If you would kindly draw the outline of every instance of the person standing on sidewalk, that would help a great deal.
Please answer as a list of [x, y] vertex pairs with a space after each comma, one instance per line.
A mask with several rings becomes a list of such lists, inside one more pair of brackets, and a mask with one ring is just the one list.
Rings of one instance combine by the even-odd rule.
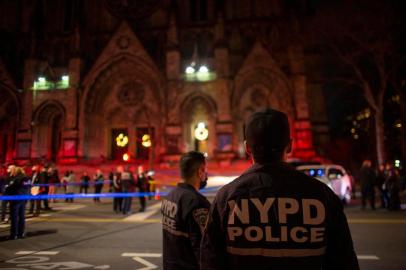
[[[7, 188], [9, 185], [11, 177], [11, 172], [15, 169], [15, 165], [9, 165], [6, 170], [6, 171], [2, 176], [2, 181], [1, 194], [5, 196], [8, 195], [9, 195], [7, 189]], [[6, 221], [7, 223], [7, 212], [9, 204], [9, 201], [5, 200], [2, 200], [1, 203], [1, 222], [5, 223]]]
[[[121, 176], [121, 188], [123, 195], [128, 195], [128, 193], [130, 193], [134, 192], [135, 185], [133, 173], [129, 170], [131, 169], [127, 165]], [[122, 212], [125, 216], [126, 215], [131, 213], [132, 197], [125, 196], [122, 200]]]
[[[18, 238], [25, 238], [25, 210], [26, 200], [22, 199], [16, 200], [10, 200], [10, 217], [11, 221], [10, 232], [10, 239], [14, 240]], [[29, 181], [25, 175], [24, 170], [20, 167], [14, 167], [9, 175], [11, 176], [10, 183], [8, 187], [8, 195], [16, 196], [28, 195], [29, 191]]]
[[367, 200], [369, 201], [370, 206], [372, 210], [375, 210], [375, 194], [376, 176], [374, 171], [372, 168], [372, 164], [370, 160], [364, 160], [361, 168], [358, 174], [358, 177], [361, 188], [361, 190], [362, 210], [365, 209]]
[[[119, 194], [122, 192], [121, 180], [122, 174], [124, 170], [122, 166], [118, 166], [114, 175], [113, 180], [113, 187], [114, 193]], [[115, 196], [113, 199], [113, 211], [116, 213], [120, 213], [122, 210], [122, 201], [123, 201], [122, 197]]]
[[[48, 170], [48, 178], [49, 188], [48, 195], [53, 195], [58, 192], [56, 192], [60, 184], [60, 180], [58, 170], [54, 167], [49, 167]], [[57, 201], [54, 199], [52, 199], [52, 202], [54, 203]]]
[[399, 194], [400, 190], [400, 174], [398, 169], [396, 168], [391, 167], [388, 171], [388, 177], [386, 181], [386, 183], [388, 191], [389, 202], [388, 203], [388, 209], [391, 210], [400, 210], [401, 206], [401, 202]]
[[[31, 184], [34, 188], [38, 190], [38, 194], [39, 193], [40, 187], [39, 187], [35, 185], [39, 184], [39, 165], [34, 165], [32, 168]], [[41, 201], [42, 200], [36, 200], [32, 199], [31, 201], [30, 199], [30, 206], [29, 213], [35, 215], [33, 216], [38, 216], [40, 215]], [[31, 194], [34, 195], [36, 194]]]
[[376, 183], [378, 190], [380, 194], [380, 199], [381, 205], [380, 207], [384, 209], [388, 207], [389, 198], [388, 197], [388, 192], [386, 182], [387, 176], [387, 172], [384, 164], [380, 164], [378, 168], [376, 179]]
[[[39, 195], [48, 195], [49, 191], [49, 177], [47, 171], [47, 167], [42, 167], [40, 171], [38, 184], [39, 182], [40, 190]], [[51, 210], [50, 206], [49, 208], [49, 203], [48, 199], [43, 199], [44, 207], [45, 210]], [[41, 207], [41, 202], [40, 205]]]
[[80, 182], [80, 191], [79, 193], [83, 194], [87, 194], [89, 186], [90, 178], [88, 175], [87, 171], [84, 171], [81, 177]]
[[[102, 190], [104, 182], [104, 177], [100, 169], [97, 169], [96, 173], [94, 177], [94, 186], [95, 194], [100, 194]], [[100, 202], [100, 197], [94, 197], [94, 202]]]
[[137, 185], [139, 192], [141, 193], [139, 197], [140, 205], [140, 212], [144, 212], [146, 207], [146, 196], [145, 194], [147, 191], [148, 180], [146, 176], [144, 171], [143, 166], [138, 166]]
[[65, 192], [65, 196], [66, 195], [72, 196], [73, 197], [65, 198], [65, 202], [73, 202], [73, 198], [74, 190], [75, 179], [73, 171], [71, 171], [67, 170], [64, 175], [62, 179], [62, 183], [64, 187]]

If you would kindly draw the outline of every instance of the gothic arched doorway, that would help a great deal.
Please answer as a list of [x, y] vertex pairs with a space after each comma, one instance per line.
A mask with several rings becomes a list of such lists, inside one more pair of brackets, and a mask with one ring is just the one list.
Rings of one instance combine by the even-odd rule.
[[[154, 156], [157, 142], [160, 138], [156, 134], [162, 120], [160, 116], [162, 108], [160, 100], [160, 89], [158, 77], [146, 66], [132, 58], [123, 58], [113, 62], [98, 74], [93, 84], [86, 89], [83, 99], [83, 105], [81, 129], [83, 133], [81, 135], [81, 155], [91, 159], [103, 156], [113, 160], [121, 160], [127, 153], [131, 158], [148, 159]], [[152, 147], [148, 148], [142, 143], [147, 134], [153, 142]]]
[[211, 97], [204, 95], [196, 95], [187, 97], [181, 105], [181, 114], [183, 135], [186, 151], [194, 150], [206, 153], [210, 156], [213, 155], [216, 145], [216, 129], [217, 107], [214, 101]]
[[57, 102], [52, 101], [42, 104], [36, 111], [34, 115], [34, 119], [33, 123], [34, 127], [34, 138], [33, 140], [34, 156], [52, 161], [56, 161], [58, 157], [61, 146], [62, 138], [62, 130], [65, 120], [65, 110], [63, 106]]

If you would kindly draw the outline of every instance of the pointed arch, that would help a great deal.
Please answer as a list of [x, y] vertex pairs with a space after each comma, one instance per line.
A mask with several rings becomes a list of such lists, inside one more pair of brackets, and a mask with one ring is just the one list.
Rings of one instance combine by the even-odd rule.
[[214, 99], [208, 95], [200, 91], [199, 91], [185, 97], [180, 104], [180, 110], [181, 119], [184, 120], [186, 115], [186, 118], [190, 110], [189, 110], [193, 105], [198, 103], [202, 103], [208, 108], [210, 113], [212, 117], [217, 118], [217, 114], [218, 110], [217, 105]]
[[49, 160], [56, 161], [58, 158], [60, 153], [62, 142], [62, 131], [63, 131], [66, 119], [66, 109], [58, 100], [46, 100], [35, 109], [32, 116], [33, 138], [33, 150], [32, 156], [37, 157], [45, 157]]
[[[200, 91], [198, 91], [185, 97], [180, 104], [180, 116], [182, 127], [182, 133], [184, 144], [185, 142], [184, 148], [186, 151], [195, 150], [208, 153], [209, 156], [213, 156], [216, 149], [216, 141], [217, 139], [216, 128], [218, 117], [218, 109], [215, 100], [210, 96]], [[203, 141], [199, 141], [195, 138], [194, 133], [195, 130], [200, 123], [203, 123], [207, 129], [209, 134], [207, 140]]]
[[[285, 112], [291, 121], [294, 120], [295, 115], [294, 96], [293, 88], [289, 79], [276, 62], [271, 55], [259, 41], [257, 41], [244, 61], [235, 78], [230, 100], [231, 108], [231, 113], [234, 119], [234, 127], [238, 149], [244, 149], [243, 145], [244, 137], [244, 124], [249, 115], [253, 112], [262, 107], [270, 107]], [[244, 157], [244, 151], [240, 151], [240, 157]]]
[[291, 84], [285, 73], [280, 68], [271, 55], [259, 41], [257, 41], [238, 72], [234, 81], [234, 87], [232, 91], [230, 103], [233, 111], [232, 113], [237, 119], [242, 115], [240, 111], [244, 110], [242, 102], [247, 101], [243, 97], [251, 94], [250, 92], [260, 89], [267, 92], [265, 95], [268, 105], [272, 106], [284, 112], [293, 117], [294, 113], [293, 89]]
[[52, 118], [55, 114], [59, 114], [65, 119], [66, 114], [66, 110], [64, 106], [59, 101], [55, 100], [47, 100], [38, 105], [37, 107], [34, 111], [32, 115], [32, 120], [34, 124], [34, 125], [38, 123], [45, 123], [52, 119]]
[[21, 101], [20, 96], [15, 85], [1, 59], [0, 60], [0, 163], [2, 162], [11, 161], [13, 158], [15, 146], [15, 142], [16, 132], [19, 124], [21, 113]]
[[[163, 99], [164, 79], [160, 72], [127, 23], [123, 22], [118, 28], [89, 72], [84, 79], [81, 95], [79, 134], [79, 155], [89, 157], [109, 156], [112, 130], [119, 128], [128, 130], [131, 137], [135, 131], [139, 126], [150, 126], [156, 128], [160, 125], [162, 120], [159, 116], [163, 114]], [[135, 150], [135, 145], [130, 145], [131, 152]], [[99, 146], [104, 144], [104, 148]]]

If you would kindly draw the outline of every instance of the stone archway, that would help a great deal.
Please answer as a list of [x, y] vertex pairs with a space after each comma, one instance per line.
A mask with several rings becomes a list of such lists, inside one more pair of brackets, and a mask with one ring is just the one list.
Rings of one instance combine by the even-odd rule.
[[[180, 107], [181, 111], [182, 129], [182, 135], [186, 151], [194, 150], [206, 153], [212, 157], [215, 152], [216, 146], [216, 140], [217, 106], [215, 102], [211, 97], [201, 93], [193, 94], [184, 99]], [[207, 139], [202, 140], [196, 139], [195, 132], [201, 128], [204, 123], [204, 129], [207, 129], [208, 133]]]
[[36, 157], [45, 158], [51, 161], [56, 161], [59, 156], [62, 144], [62, 133], [65, 122], [66, 112], [63, 105], [56, 101], [46, 101], [39, 106], [35, 111], [33, 115], [33, 143], [32, 156]]
[[20, 105], [19, 100], [15, 92], [8, 87], [4, 85], [0, 81], [0, 163], [11, 161], [13, 157], [17, 125], [20, 113]]
[[140, 61], [135, 58], [121, 57], [114, 61], [103, 70], [98, 75], [94, 82], [83, 93], [81, 119], [85, 120], [81, 124], [81, 155], [90, 158], [108, 157], [109, 158], [118, 159], [114, 149], [114, 136], [119, 131], [129, 138], [128, 145], [125, 146], [131, 156], [136, 157], [140, 146], [137, 140], [139, 130], [157, 130], [161, 124], [162, 119], [160, 118], [162, 107], [160, 92], [160, 81], [154, 73]]
[[294, 90], [291, 82], [268, 51], [261, 42], [257, 41], [252, 48], [235, 78], [230, 102], [237, 136], [234, 142], [235, 146], [239, 151], [240, 157], [244, 157], [245, 153], [243, 144], [244, 138], [243, 130], [245, 121], [252, 112], [266, 106], [286, 113], [291, 124], [292, 136], [294, 131], [293, 124], [296, 110], [294, 102]]
[[292, 93], [291, 93], [289, 85], [286, 80], [276, 73], [266, 69], [253, 69], [236, 78], [236, 84], [231, 99], [231, 105], [235, 128], [237, 149], [240, 157], [245, 157], [245, 152], [243, 144], [244, 138], [244, 124], [251, 113], [261, 108], [270, 107], [277, 110], [285, 112], [288, 116], [291, 123], [294, 119], [294, 109]]

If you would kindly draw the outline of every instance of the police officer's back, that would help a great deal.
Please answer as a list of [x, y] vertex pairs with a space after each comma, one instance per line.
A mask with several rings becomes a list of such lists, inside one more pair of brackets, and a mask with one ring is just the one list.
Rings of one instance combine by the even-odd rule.
[[181, 156], [180, 165], [181, 176], [184, 182], [178, 184], [176, 188], [168, 194], [166, 198], [163, 200], [161, 209], [163, 217], [162, 223], [163, 225], [163, 261], [164, 269], [170, 270], [195, 269], [199, 269], [198, 263], [199, 261], [199, 250], [202, 230], [205, 225], [210, 204], [205, 197], [198, 192], [199, 189], [205, 186], [207, 179], [205, 159], [203, 154], [196, 152], [189, 152]]
[[221, 189], [218, 193], [211, 208], [206, 229], [203, 235], [201, 250], [201, 269], [359, 269], [347, 222], [339, 199], [326, 185], [293, 169], [284, 162], [291, 145], [289, 126], [286, 115], [274, 110], [268, 109], [254, 113], [246, 123], [246, 151], [253, 159], [254, 165], [232, 182]]

